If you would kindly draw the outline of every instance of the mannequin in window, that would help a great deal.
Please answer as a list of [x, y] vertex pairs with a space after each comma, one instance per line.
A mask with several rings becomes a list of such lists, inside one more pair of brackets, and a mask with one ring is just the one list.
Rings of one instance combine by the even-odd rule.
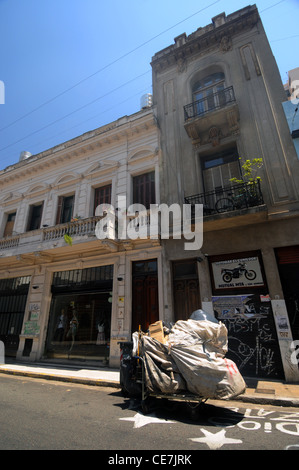
[[60, 317], [59, 315], [57, 326], [54, 337], [54, 340], [57, 341], [61, 342], [63, 340], [64, 332], [65, 332], [66, 318], [64, 311], [64, 309], [62, 309], [61, 312]]
[[79, 324], [77, 317], [76, 311], [77, 310], [73, 309], [73, 313], [72, 318], [70, 322], [70, 327], [67, 334], [68, 339], [70, 336], [72, 339], [72, 341], [71, 346], [69, 351], [71, 351], [73, 347], [75, 340], [76, 335], [78, 330]]

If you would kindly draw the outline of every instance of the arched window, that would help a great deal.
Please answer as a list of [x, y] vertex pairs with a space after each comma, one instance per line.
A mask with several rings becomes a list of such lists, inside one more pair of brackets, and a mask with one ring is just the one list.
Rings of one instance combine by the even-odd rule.
[[225, 105], [226, 101], [225, 92], [224, 93], [225, 85], [225, 76], [223, 72], [217, 72], [204, 77], [195, 83], [192, 89], [193, 98], [193, 102], [196, 103], [197, 114], [201, 114], [205, 112]]

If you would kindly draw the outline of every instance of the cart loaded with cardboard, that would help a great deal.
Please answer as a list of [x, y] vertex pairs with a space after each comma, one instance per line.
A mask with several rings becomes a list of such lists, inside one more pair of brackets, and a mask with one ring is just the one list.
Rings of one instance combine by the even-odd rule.
[[221, 399], [226, 400], [234, 398], [245, 391], [246, 385], [243, 378], [234, 362], [225, 357], [228, 350], [228, 338], [226, 326], [221, 322], [202, 310], [193, 312], [188, 320], [180, 320], [171, 325], [167, 325], [160, 321], [150, 325], [147, 332], [137, 331], [132, 334], [132, 341], [120, 343], [121, 352], [120, 383], [124, 396], [141, 397], [143, 413], [149, 412], [149, 397], [164, 398], [168, 400], [185, 401], [195, 408], [208, 399]]

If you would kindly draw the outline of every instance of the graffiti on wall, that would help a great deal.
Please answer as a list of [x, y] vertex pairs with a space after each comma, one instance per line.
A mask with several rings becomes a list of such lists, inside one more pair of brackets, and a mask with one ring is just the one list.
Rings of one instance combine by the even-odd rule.
[[228, 332], [228, 346], [229, 350], [228, 355], [237, 365], [242, 374], [258, 377], [279, 378], [283, 378], [281, 359], [277, 339], [275, 333], [275, 328], [270, 300], [268, 296], [262, 296], [255, 294], [249, 294], [245, 295], [217, 296], [212, 297], [215, 316], [226, 325]]

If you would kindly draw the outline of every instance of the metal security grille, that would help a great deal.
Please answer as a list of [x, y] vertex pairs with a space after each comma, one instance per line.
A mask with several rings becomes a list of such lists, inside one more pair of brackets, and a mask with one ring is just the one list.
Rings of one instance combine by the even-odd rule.
[[0, 336], [4, 335], [13, 334], [20, 334], [22, 326], [23, 319], [25, 307], [26, 306], [27, 294], [22, 295], [12, 296], [13, 295], [0, 297]]
[[19, 342], [19, 336], [21, 332], [29, 287], [30, 281], [30, 276], [20, 277], [0, 280], [0, 340], [4, 342], [5, 346], [6, 355], [13, 355], [17, 350]]
[[69, 291], [92, 290], [97, 290], [103, 288], [107, 285], [112, 286], [113, 274], [113, 264], [104, 266], [82, 269], [71, 270], [69, 271], [55, 272], [53, 276], [52, 289], [52, 293], [59, 292], [65, 290]]
[[30, 276], [23, 276], [21, 277], [4, 279], [0, 279], [0, 294], [1, 296], [7, 294], [13, 294], [18, 293], [22, 291], [28, 292], [28, 290], [30, 282]]

